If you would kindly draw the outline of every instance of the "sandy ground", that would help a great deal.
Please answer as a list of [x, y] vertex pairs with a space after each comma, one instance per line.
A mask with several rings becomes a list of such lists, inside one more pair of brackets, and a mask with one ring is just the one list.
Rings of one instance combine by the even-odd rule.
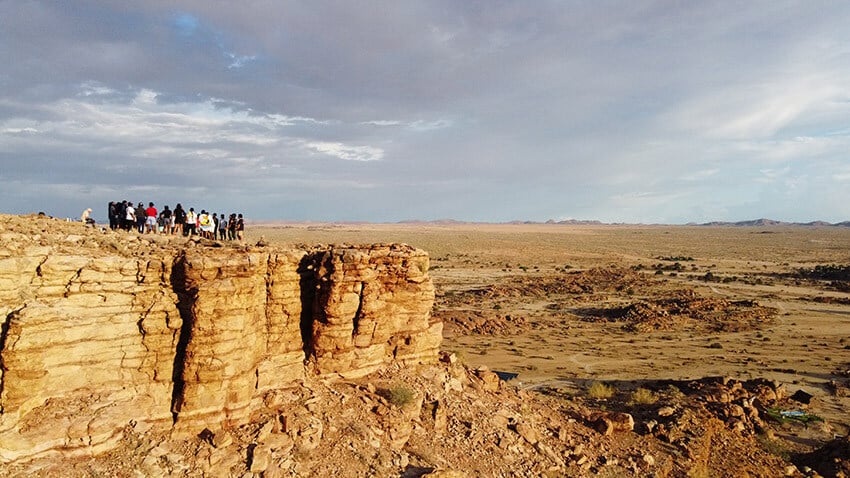
[[[835, 227], [767, 227], [516, 225], [406, 225], [298, 225], [250, 226], [246, 241], [264, 239], [275, 244], [404, 242], [424, 249], [431, 254], [431, 274], [438, 292], [434, 312], [446, 322], [444, 349], [456, 352], [464, 363], [518, 374], [513, 384], [524, 389], [550, 385], [579, 389], [591, 381], [605, 381], [627, 390], [648, 381], [723, 376], [745, 379], [760, 377], [783, 382], [791, 393], [801, 388], [816, 397], [816, 411], [830, 424], [815, 433], [792, 433], [801, 442], [848, 433], [850, 399], [845, 392], [850, 380], [850, 293], [841, 291], [841, 283], [802, 277], [797, 271], [819, 265], [850, 265], [850, 229]], [[670, 297], [687, 297], [688, 311], [670, 309]], [[651, 313], [636, 317], [626, 312], [640, 305]]]

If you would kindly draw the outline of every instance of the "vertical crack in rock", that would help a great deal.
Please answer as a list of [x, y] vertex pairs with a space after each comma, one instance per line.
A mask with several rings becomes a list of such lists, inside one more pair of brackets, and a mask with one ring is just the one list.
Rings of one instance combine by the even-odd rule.
[[301, 299], [300, 329], [305, 362], [312, 355], [313, 351], [313, 323], [315, 319], [314, 314], [315, 301], [318, 284], [318, 275], [316, 270], [319, 262], [322, 258], [324, 254], [312, 252], [305, 255], [301, 260], [297, 271], [300, 277], [300, 281], [299, 286]]
[[8, 334], [12, 320], [22, 310], [27, 306], [25, 305], [17, 309], [13, 310], [6, 315], [0, 327], [0, 413], [4, 412], [4, 405], [2, 400], [7, 369], [4, 358], [6, 349], [6, 345]]
[[46, 263], [49, 256], [44, 256], [41, 260], [39, 264], [37, 266], [35, 270], [36, 274], [36, 277], [43, 277], [43, 273], [42, 266]]
[[364, 299], [365, 282], [361, 282], [360, 286], [358, 302], [358, 306], [352, 320], [353, 324], [352, 331], [352, 338], [358, 335], [359, 328], [362, 311], [363, 307]]
[[265, 302], [264, 306], [265, 318], [265, 350], [269, 351], [272, 338], [272, 316], [274, 312], [271, 309], [270, 304], [272, 301], [272, 296], [274, 284], [273, 275], [275, 264], [275, 254], [268, 254], [265, 279]]
[[82, 273], [83, 268], [79, 268], [75, 273], [68, 281], [65, 286], [65, 290], [63, 296], [65, 298], [69, 297], [73, 285], [75, 280], [79, 279]]
[[[273, 253], [269, 253], [267, 257], [265, 281], [265, 301], [264, 305], [265, 323], [265, 329], [263, 333], [265, 340], [264, 356], [268, 357], [272, 348], [272, 341], [274, 340], [272, 336], [274, 314], [278, 311], [272, 310], [271, 304], [273, 303], [274, 277], [275, 268], [277, 263], [277, 256]], [[254, 371], [255, 377], [254, 390], [260, 390], [260, 369], [256, 367]]]
[[191, 338], [194, 321], [193, 308], [197, 295], [197, 290], [189, 288], [186, 277], [186, 262], [185, 251], [174, 258], [171, 274], [171, 286], [178, 299], [177, 307], [182, 319], [182, 323], [175, 352], [172, 377], [173, 385], [171, 411], [175, 423], [182, 405], [185, 383], [183, 374], [186, 361], [187, 346]]

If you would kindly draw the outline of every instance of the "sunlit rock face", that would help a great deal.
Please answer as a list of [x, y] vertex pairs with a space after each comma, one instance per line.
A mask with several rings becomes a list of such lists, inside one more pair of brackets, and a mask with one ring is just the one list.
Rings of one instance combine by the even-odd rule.
[[0, 459], [5, 462], [52, 453], [68, 455], [98, 453], [117, 444], [126, 426], [171, 427], [176, 434], [195, 434], [209, 426], [224, 427], [246, 423], [265, 392], [287, 386], [308, 373], [329, 377], [358, 377], [394, 362], [408, 364], [436, 361], [443, 323], [431, 321], [434, 294], [426, 252], [400, 244], [289, 249], [198, 243], [177, 238], [110, 233], [45, 218], [3, 216], [0, 241]]

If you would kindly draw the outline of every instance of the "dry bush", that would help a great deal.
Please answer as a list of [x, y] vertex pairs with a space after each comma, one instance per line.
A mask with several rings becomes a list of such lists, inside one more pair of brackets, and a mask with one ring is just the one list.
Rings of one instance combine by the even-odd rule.
[[631, 405], [647, 405], [654, 404], [658, 399], [655, 393], [650, 390], [641, 387], [633, 391], [630, 396], [629, 403]]
[[388, 389], [380, 390], [378, 393], [386, 399], [391, 404], [400, 408], [412, 403], [415, 397], [415, 391], [413, 390], [405, 384], [397, 384]]
[[594, 382], [588, 389], [587, 393], [588, 397], [595, 399], [607, 399], [613, 397], [617, 391], [612, 386], [605, 384], [601, 382]]

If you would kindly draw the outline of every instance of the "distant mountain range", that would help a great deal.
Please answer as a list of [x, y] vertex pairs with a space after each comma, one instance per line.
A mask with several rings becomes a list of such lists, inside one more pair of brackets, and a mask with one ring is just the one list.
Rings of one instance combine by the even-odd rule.
[[814, 221], [802, 223], [800, 222], [786, 222], [762, 218], [760, 219], [732, 222], [717, 221], [697, 224], [693, 223], [689, 223], [688, 225], [721, 226], [823, 226], [850, 227], [850, 221], [845, 221], [837, 223], [831, 223], [823, 221]]
[[[834, 227], [850, 227], [850, 221], [845, 221], [837, 223], [830, 223], [825, 221], [797, 222], [787, 222], [764, 218], [733, 222], [725, 221], [716, 221], [701, 223], [690, 222], [684, 225], [691, 226], [730, 226], [753, 227], [784, 226]], [[573, 219], [557, 221], [552, 218], [544, 222], [516, 220], [502, 223], [500, 224], [549, 224], [572, 225], [629, 225], [629, 223], [606, 223], [596, 220], [577, 220]], [[436, 220], [413, 220], [399, 221], [399, 224], [418, 224], [441, 225], [475, 224], [475, 221], [462, 221], [451, 219], [440, 219]]]

